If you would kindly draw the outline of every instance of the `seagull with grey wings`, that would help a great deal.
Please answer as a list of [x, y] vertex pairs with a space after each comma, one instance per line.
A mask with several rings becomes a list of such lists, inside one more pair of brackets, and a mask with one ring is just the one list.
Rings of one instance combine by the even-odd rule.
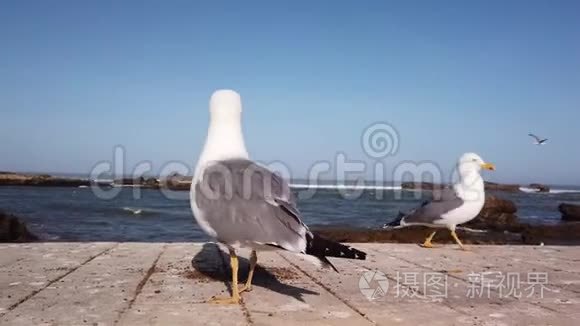
[[529, 136], [534, 138], [534, 143], [532, 144], [539, 145], [543, 145], [549, 140], [546, 138], [541, 138], [534, 134], [530, 133], [529, 132]]
[[426, 239], [422, 245], [424, 248], [433, 248], [432, 240], [436, 233], [437, 229], [446, 228], [450, 231], [453, 238], [462, 250], [466, 250], [455, 231], [457, 225], [465, 223], [473, 219], [479, 214], [483, 207], [485, 202], [485, 197], [484, 182], [480, 174], [481, 169], [496, 170], [493, 164], [484, 162], [480, 156], [474, 153], [465, 153], [459, 159], [457, 165], [459, 180], [451, 189], [447, 188], [437, 192], [438, 196], [430, 201], [423, 202], [421, 206], [413, 210], [406, 214], [402, 213], [394, 221], [383, 226], [384, 229], [400, 228], [415, 225], [427, 226], [436, 229]]
[[[367, 256], [364, 252], [323, 238], [312, 232], [303, 222], [294, 196], [288, 184], [283, 178], [251, 160], [247, 152], [242, 131], [242, 106], [239, 94], [231, 90], [217, 90], [210, 98], [210, 120], [206, 141], [195, 170], [190, 193], [191, 206], [195, 219], [203, 231], [218, 242], [226, 246], [229, 252], [232, 275], [232, 296], [225, 298], [212, 298], [209, 302], [221, 304], [235, 304], [241, 301], [240, 293], [251, 290], [254, 271], [257, 261], [257, 251], [272, 250], [281, 250], [298, 254], [324, 267], [336, 269], [326, 257], [335, 257], [364, 260]], [[250, 269], [247, 281], [242, 288], [238, 288], [238, 260], [236, 250], [243, 247], [251, 249], [250, 260]]]

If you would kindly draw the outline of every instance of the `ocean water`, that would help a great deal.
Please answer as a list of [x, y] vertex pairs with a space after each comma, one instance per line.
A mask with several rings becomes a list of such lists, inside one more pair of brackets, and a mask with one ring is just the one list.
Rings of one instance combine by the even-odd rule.
[[[195, 222], [190, 208], [188, 192], [171, 192], [169, 198], [158, 190], [129, 188], [122, 188], [117, 195], [109, 199], [100, 199], [88, 188], [5, 187], [0, 187], [0, 210], [20, 216], [35, 234], [48, 241], [138, 241], [161, 242], [204, 241], [208, 239]], [[303, 185], [294, 185], [293, 189], [298, 197], [298, 204], [305, 223], [312, 227], [340, 227], [377, 228], [394, 219], [399, 211], [408, 211], [429, 197], [429, 193], [401, 190], [397, 187], [369, 187], [362, 189], [338, 188], [328, 185], [309, 190]], [[500, 197], [514, 201], [518, 207], [518, 215], [521, 220], [533, 223], [559, 223], [561, 217], [556, 207], [563, 202], [580, 204], [580, 188], [562, 188], [546, 194], [532, 193], [495, 193]]]

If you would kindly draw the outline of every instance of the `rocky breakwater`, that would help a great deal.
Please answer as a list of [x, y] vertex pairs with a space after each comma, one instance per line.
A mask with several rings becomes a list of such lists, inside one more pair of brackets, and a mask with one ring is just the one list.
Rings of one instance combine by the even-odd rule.
[[33, 186], [72, 187], [87, 186], [90, 184], [88, 180], [56, 177], [49, 175], [41, 175], [27, 174], [8, 172], [0, 172], [0, 186]]
[[[580, 222], [570, 222], [553, 225], [532, 224], [522, 223], [517, 218], [517, 207], [514, 202], [492, 195], [487, 194], [483, 210], [476, 218], [458, 228], [457, 233], [464, 243], [471, 244], [518, 244], [537, 245], [541, 244], [552, 245], [580, 245]], [[421, 226], [415, 226], [397, 229], [382, 229], [378, 226], [374, 229], [330, 228], [316, 228], [312, 230], [325, 237], [336, 241], [347, 242], [403, 243], [422, 243], [433, 229]], [[440, 229], [434, 239], [434, 243], [455, 243], [448, 230]], [[566, 212], [568, 219], [579, 216], [580, 206], [570, 205], [561, 205], [561, 211]], [[437, 185], [427, 184], [421, 189], [438, 190]], [[386, 217], [385, 222], [392, 220], [394, 216]]]
[[[460, 228], [458, 232], [459, 236], [465, 243], [480, 244], [512, 244], [521, 243], [521, 235], [519, 234], [523, 229], [517, 218], [517, 206], [511, 201], [488, 195], [481, 213], [473, 220], [464, 226], [469, 228], [482, 230], [486, 232], [472, 232]], [[370, 230], [364, 229], [324, 228], [314, 229], [317, 233], [337, 241], [350, 242], [408, 243], [422, 243], [433, 229], [421, 226], [413, 226], [399, 229], [376, 229]], [[448, 230], [440, 229], [433, 242], [440, 243], [455, 243]], [[438, 190], [437, 186], [426, 185], [432, 190]]]

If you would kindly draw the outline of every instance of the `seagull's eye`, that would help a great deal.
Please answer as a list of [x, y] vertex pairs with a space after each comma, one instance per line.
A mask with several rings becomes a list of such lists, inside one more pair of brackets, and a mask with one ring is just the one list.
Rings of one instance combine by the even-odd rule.
[[473, 162], [477, 162], [477, 159], [473, 158], [475, 159], [472, 159]]

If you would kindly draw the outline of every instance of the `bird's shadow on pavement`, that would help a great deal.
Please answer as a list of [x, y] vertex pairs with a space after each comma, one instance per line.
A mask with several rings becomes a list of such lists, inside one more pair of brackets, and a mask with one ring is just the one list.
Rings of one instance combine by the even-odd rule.
[[[220, 249], [218, 245], [211, 243], [206, 243], [203, 247], [192, 260], [192, 267], [200, 273], [214, 280], [223, 282], [228, 286], [228, 290], [231, 294], [231, 270], [229, 262], [229, 255]], [[318, 295], [320, 293], [283, 283], [279, 279], [291, 279], [296, 277], [296, 269], [282, 268], [276, 270], [274, 274], [261, 266], [258, 257], [258, 263], [255, 269], [252, 285], [255, 287], [262, 287], [278, 293], [292, 297], [304, 303], [303, 295]], [[238, 256], [239, 264], [239, 273], [238, 275], [239, 283], [245, 283], [249, 270], [249, 260], [243, 257]]]

